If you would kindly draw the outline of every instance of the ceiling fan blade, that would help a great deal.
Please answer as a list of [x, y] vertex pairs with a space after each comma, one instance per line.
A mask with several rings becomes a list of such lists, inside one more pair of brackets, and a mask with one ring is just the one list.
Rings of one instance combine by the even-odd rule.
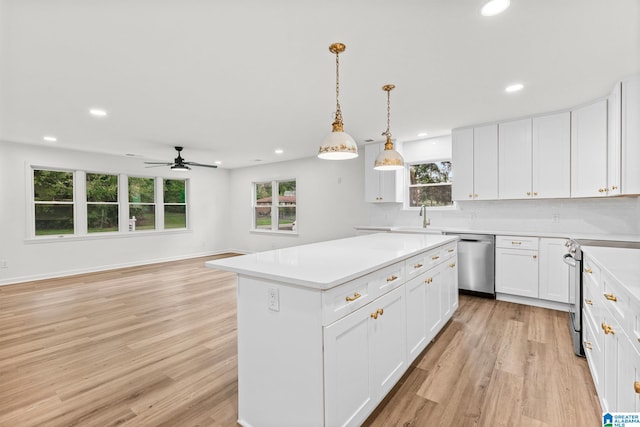
[[173, 163], [161, 162], [145, 162], [147, 161], [143, 162], [146, 164], [155, 165], [163, 165], [168, 166], [173, 165]]
[[168, 166], [172, 164], [168, 164], [162, 163], [164, 164], [156, 164], [149, 166], [145, 166], [145, 168], [155, 168], [159, 167]]
[[202, 167], [216, 168], [219, 166], [215, 165], [203, 164], [195, 162], [184, 162], [185, 165], [188, 165]]

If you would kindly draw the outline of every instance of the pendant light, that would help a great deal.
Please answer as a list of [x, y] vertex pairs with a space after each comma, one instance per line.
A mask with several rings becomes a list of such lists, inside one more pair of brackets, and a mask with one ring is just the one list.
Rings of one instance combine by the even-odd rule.
[[384, 171], [404, 169], [404, 162], [402, 157], [395, 149], [391, 139], [390, 126], [390, 91], [394, 89], [396, 85], [388, 84], [382, 87], [383, 90], [387, 92], [387, 129], [381, 134], [386, 136], [386, 142], [384, 146], [384, 149], [377, 157], [374, 164], [374, 169]]
[[332, 131], [323, 141], [319, 149], [318, 157], [322, 159], [337, 160], [352, 159], [358, 157], [357, 146], [353, 138], [348, 134], [344, 132], [342, 119], [342, 115], [339, 102], [339, 54], [343, 52], [347, 47], [341, 43], [333, 43], [328, 50], [336, 55], [336, 106], [335, 119], [332, 125]]

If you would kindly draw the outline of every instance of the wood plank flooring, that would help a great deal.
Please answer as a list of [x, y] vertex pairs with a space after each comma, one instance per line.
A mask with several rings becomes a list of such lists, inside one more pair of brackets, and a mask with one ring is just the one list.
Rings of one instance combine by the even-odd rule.
[[[208, 257], [0, 287], [0, 426], [237, 426], [237, 376], [235, 275], [203, 267]], [[425, 426], [600, 426], [600, 409], [585, 360], [573, 356], [565, 313], [514, 304], [461, 296], [460, 307], [450, 322], [367, 421], [366, 426], [420, 427]]]

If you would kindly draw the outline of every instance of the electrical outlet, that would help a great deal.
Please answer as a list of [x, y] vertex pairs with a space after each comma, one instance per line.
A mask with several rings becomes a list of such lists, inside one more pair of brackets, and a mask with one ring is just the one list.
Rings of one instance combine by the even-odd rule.
[[278, 288], [276, 288], [272, 287], [268, 289], [268, 309], [274, 311], [278, 312], [279, 310], [279, 292]]
[[7, 269], [8, 267], [8, 261], [6, 260], [0, 260], [0, 269]]

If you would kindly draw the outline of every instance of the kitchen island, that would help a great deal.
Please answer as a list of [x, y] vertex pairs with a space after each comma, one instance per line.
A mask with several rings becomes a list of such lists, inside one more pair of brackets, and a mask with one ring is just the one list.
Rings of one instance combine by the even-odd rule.
[[401, 377], [408, 367], [449, 320], [457, 307], [457, 236], [381, 233], [275, 250], [206, 262], [207, 267], [238, 273], [238, 422], [245, 427], [278, 426], [329, 426], [360, 425]]

